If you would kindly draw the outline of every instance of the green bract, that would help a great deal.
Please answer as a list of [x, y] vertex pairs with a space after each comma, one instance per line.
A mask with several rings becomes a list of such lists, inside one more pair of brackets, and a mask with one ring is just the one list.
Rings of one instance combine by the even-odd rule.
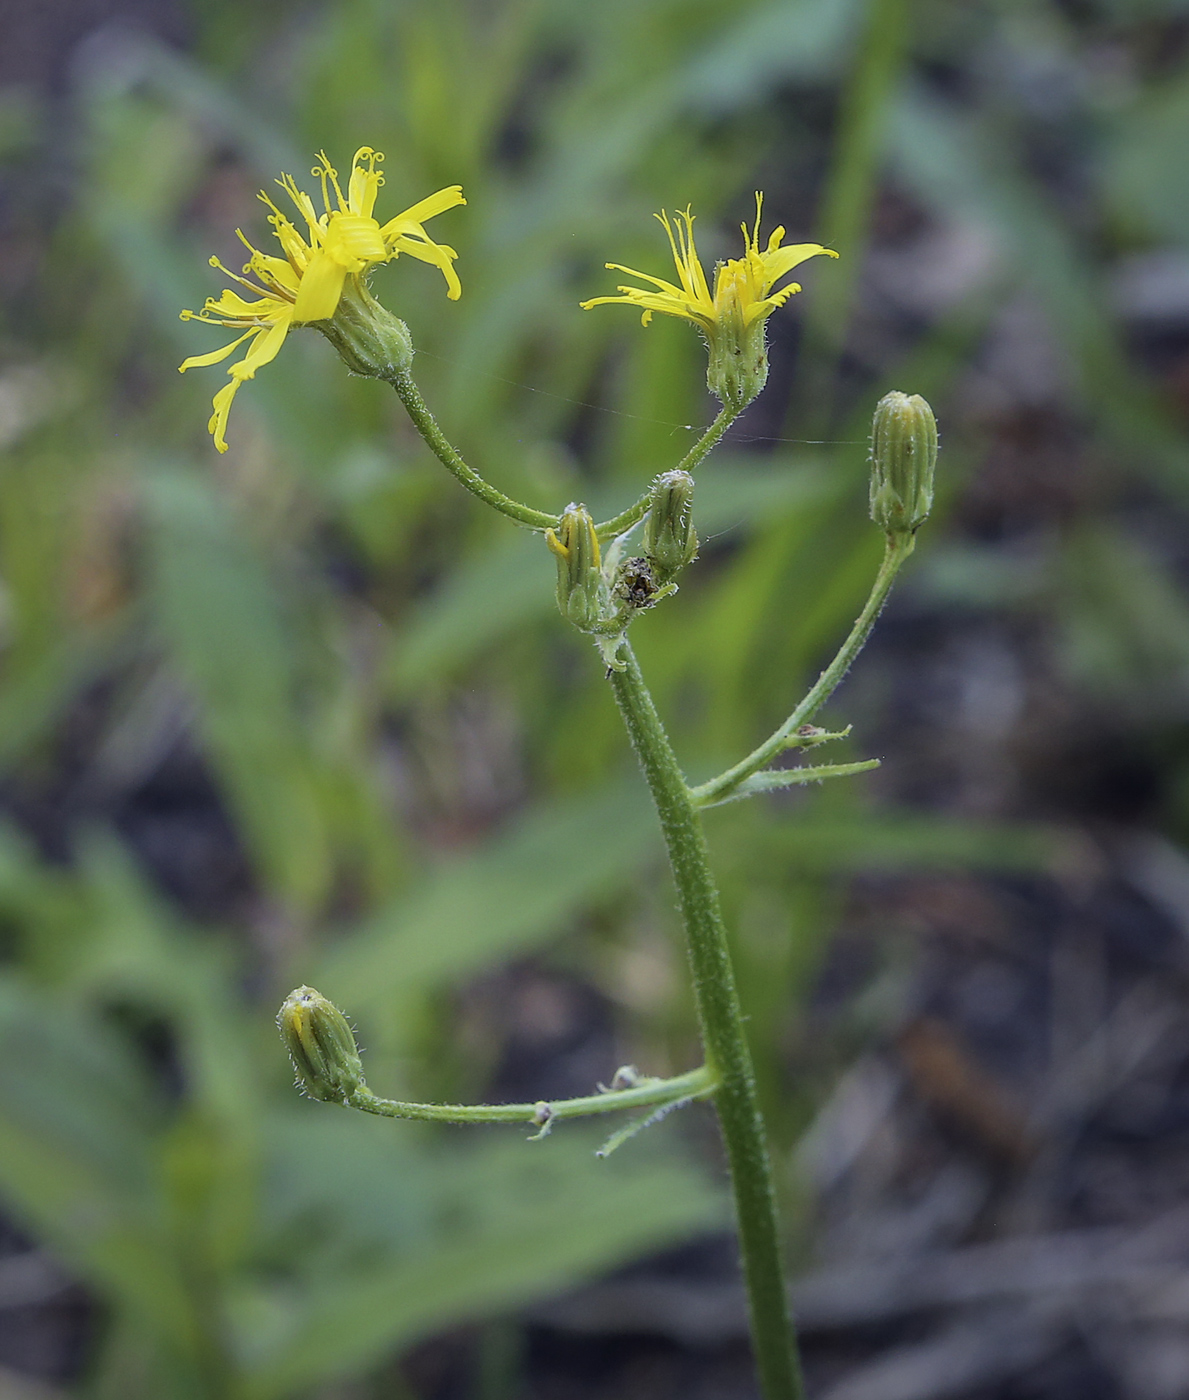
[[688, 471], [674, 470], [660, 474], [654, 481], [650, 499], [649, 514], [644, 533], [643, 552], [655, 571], [659, 582], [666, 582], [695, 559], [698, 548], [698, 538], [692, 522], [693, 477]]
[[546, 530], [546, 542], [558, 561], [557, 602], [562, 615], [581, 631], [593, 631], [601, 620], [603, 609], [603, 584], [600, 549], [592, 517], [584, 506], [571, 504], [561, 517], [557, 530]]
[[345, 1017], [336, 1007], [313, 988], [302, 985], [289, 994], [278, 1012], [277, 1024], [287, 1048], [300, 1085], [309, 1096], [325, 1102], [346, 1103], [364, 1084], [362, 1065], [353, 1033]]
[[876, 407], [873, 419], [871, 456], [870, 511], [872, 519], [890, 535], [912, 535], [930, 514], [933, 498], [933, 486], [938, 447], [937, 425], [932, 410], [924, 398], [893, 391], [884, 396]]

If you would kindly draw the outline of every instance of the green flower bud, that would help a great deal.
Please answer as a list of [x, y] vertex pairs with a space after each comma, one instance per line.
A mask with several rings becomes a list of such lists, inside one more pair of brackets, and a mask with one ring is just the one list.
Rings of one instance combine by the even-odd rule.
[[332, 1003], [308, 986], [301, 986], [291, 992], [280, 1008], [277, 1023], [294, 1067], [299, 1085], [310, 1097], [327, 1102], [344, 1103], [364, 1085], [362, 1065], [354, 1035], [344, 1015]]
[[[756, 316], [749, 321], [743, 314], [748, 305], [739, 295], [726, 297], [716, 322], [706, 334], [709, 357], [707, 373], [707, 386], [726, 408], [738, 412], [754, 400], [765, 387], [769, 370], [766, 340], [766, 315]], [[718, 266], [717, 281], [718, 286], [736, 264], [732, 262]], [[733, 280], [744, 281], [744, 273], [738, 273]]]
[[934, 473], [938, 449], [938, 436], [935, 418], [929, 404], [919, 395], [910, 396], [894, 391], [884, 396], [876, 407], [873, 420], [871, 456], [870, 501], [871, 518], [891, 536], [912, 536], [928, 516], [932, 505]]
[[556, 557], [558, 570], [557, 601], [562, 615], [580, 630], [591, 631], [597, 628], [604, 610], [604, 592], [600, 549], [592, 517], [583, 506], [571, 504], [560, 519], [557, 531], [550, 529], [545, 532], [546, 543]]
[[373, 298], [362, 280], [357, 277], [348, 277], [333, 317], [311, 323], [313, 329], [320, 331], [333, 345], [350, 371], [362, 376], [390, 380], [398, 373], [410, 369], [413, 356], [413, 345], [408, 327]]
[[698, 538], [692, 523], [692, 502], [695, 481], [687, 471], [673, 470], [661, 474], [653, 481], [649, 513], [644, 533], [643, 550], [659, 582], [667, 582], [697, 556]]

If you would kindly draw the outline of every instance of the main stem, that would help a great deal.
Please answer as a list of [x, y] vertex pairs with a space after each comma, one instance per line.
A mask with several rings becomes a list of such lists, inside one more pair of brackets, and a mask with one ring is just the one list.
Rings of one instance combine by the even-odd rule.
[[754, 1355], [765, 1400], [803, 1400], [804, 1392], [795, 1332], [789, 1306], [780, 1247], [774, 1190], [765, 1134], [725, 930], [700, 819], [633, 652], [625, 640], [621, 650], [626, 669], [609, 672], [614, 693], [653, 796], [667, 846], [683, 918], [707, 1066], [720, 1082], [714, 1097], [730, 1167], [749, 1304]]

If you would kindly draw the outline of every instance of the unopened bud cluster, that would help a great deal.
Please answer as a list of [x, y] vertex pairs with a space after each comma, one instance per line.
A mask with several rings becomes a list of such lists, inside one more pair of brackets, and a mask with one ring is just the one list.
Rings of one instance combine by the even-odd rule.
[[870, 517], [892, 537], [911, 537], [928, 516], [932, 507], [934, 475], [938, 449], [938, 436], [935, 418], [929, 404], [919, 395], [909, 396], [893, 390], [880, 400], [874, 413], [871, 446]]
[[612, 666], [618, 642], [634, 615], [676, 591], [675, 576], [697, 556], [698, 540], [692, 522], [693, 477], [687, 472], [676, 469], [656, 477], [650, 495], [641, 553], [615, 563], [621, 542], [616, 542], [604, 563], [595, 523], [584, 506], [572, 503], [561, 516], [556, 527], [546, 530], [544, 538], [557, 563], [557, 602], [561, 614], [579, 630], [598, 638]]
[[342, 1012], [313, 988], [302, 986], [290, 993], [280, 1008], [277, 1023], [297, 1076], [298, 1084], [308, 1096], [325, 1102], [346, 1103], [365, 1086], [362, 1065], [353, 1031]]

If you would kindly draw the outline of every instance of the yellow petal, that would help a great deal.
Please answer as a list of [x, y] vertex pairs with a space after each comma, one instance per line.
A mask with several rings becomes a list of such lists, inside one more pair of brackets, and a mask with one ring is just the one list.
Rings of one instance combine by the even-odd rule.
[[292, 322], [299, 323], [323, 320], [333, 316], [340, 300], [347, 269], [322, 249], [317, 249], [303, 274], [292, 314]]
[[288, 261], [263, 254], [257, 254], [252, 262], [252, 268], [263, 281], [270, 281], [275, 285], [294, 293], [299, 289], [300, 277]]
[[205, 313], [228, 324], [239, 322], [257, 322], [270, 321], [287, 308], [288, 303], [270, 296], [263, 296], [251, 302], [232, 289], [224, 289], [218, 299], [208, 298], [204, 308]]
[[258, 335], [256, 340], [243, 360], [229, 369], [229, 374], [237, 380], [242, 381], [253, 377], [258, 369], [275, 358], [284, 342], [289, 329], [289, 317], [279, 320], [266, 331]]
[[227, 443], [225, 437], [225, 431], [231, 404], [241, 382], [239, 379], [233, 379], [216, 393], [213, 399], [213, 413], [208, 423], [208, 430], [212, 436], [217, 450], [221, 453], [227, 452]]
[[375, 168], [383, 159], [381, 154], [366, 146], [359, 149], [354, 156], [348, 190], [348, 205], [351, 212], [366, 217], [371, 217], [379, 187], [383, 182], [383, 175]]
[[784, 305], [789, 298], [802, 290], [801, 284], [794, 282], [765, 299], [755, 301], [745, 309], [744, 320], [745, 325], [750, 325], [757, 319], [771, 315], [773, 311]]
[[292, 177], [284, 173], [277, 182], [288, 195], [309, 227], [312, 236], [316, 235], [320, 227], [318, 216], [310, 196], [298, 188]]
[[768, 280], [771, 284], [801, 263], [817, 255], [824, 255], [837, 258], [839, 253], [813, 242], [775, 249], [762, 255]]
[[676, 228], [671, 224], [665, 211], [656, 216], [665, 228], [682, 285], [689, 299], [709, 314], [712, 306], [709, 288], [696, 248], [692, 226], [694, 219], [689, 208], [676, 214]]
[[676, 297], [681, 298], [684, 294], [680, 288], [668, 281], [618, 264], [606, 263], [606, 268], [610, 270], [616, 270], [652, 283], [663, 291]]
[[412, 226], [418, 225], [450, 208], [466, 204], [461, 185], [454, 185], [441, 190], [419, 202], [391, 220], [383, 226], [381, 232], [387, 238], [398, 233], [408, 232]]
[[647, 326], [654, 312], [688, 320], [707, 330], [713, 329], [714, 317], [703, 314], [685, 297], [625, 287], [619, 289], [622, 295], [597, 297], [580, 303], [580, 308], [585, 309], [602, 304], [627, 304], [642, 310], [642, 324]]
[[248, 331], [224, 347], [209, 353], [188, 358], [179, 366], [179, 372], [184, 372], [188, 369], [198, 367], [204, 367], [218, 363], [226, 358], [245, 340], [250, 336], [258, 334], [258, 330], [254, 329]]
[[439, 267], [447, 282], [449, 299], [456, 300], [461, 297], [461, 283], [453, 267], [453, 250], [431, 242], [422, 243], [417, 240], [401, 237], [392, 245], [394, 253], [405, 252], [423, 261]]
[[336, 213], [330, 217], [323, 243], [324, 251], [349, 271], [357, 273], [369, 264], [386, 260], [389, 254], [378, 224], [374, 219], [350, 213]]

